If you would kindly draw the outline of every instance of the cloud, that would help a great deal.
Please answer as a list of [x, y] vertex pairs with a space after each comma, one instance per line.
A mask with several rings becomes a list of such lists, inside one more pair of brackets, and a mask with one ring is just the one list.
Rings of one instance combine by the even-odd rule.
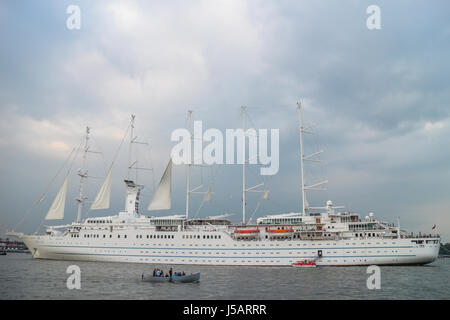
[[427, 131], [433, 131], [444, 128], [445, 124], [445, 123], [441, 121], [436, 121], [438, 122], [426, 122], [424, 128]]

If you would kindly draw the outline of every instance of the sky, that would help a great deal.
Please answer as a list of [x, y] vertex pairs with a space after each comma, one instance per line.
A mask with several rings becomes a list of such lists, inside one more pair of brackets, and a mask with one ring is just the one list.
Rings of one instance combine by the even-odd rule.
[[[308, 168], [307, 183], [312, 184], [322, 178], [329, 180], [326, 191], [310, 192], [310, 205], [321, 206], [328, 200], [364, 217], [370, 212], [390, 222], [400, 219], [402, 229], [429, 233], [434, 224], [446, 243], [450, 241], [450, 151], [447, 145], [450, 134], [450, 6], [447, 0], [425, 1], [273, 1], [121, 1], [109, 0], [87, 1], [11, 1], [0, 1], [0, 174], [0, 237], [9, 229], [33, 233], [42, 225], [61, 224], [43, 219], [70, 166], [62, 166], [73, 149], [81, 143], [86, 126], [91, 127], [91, 148], [101, 153], [89, 154], [87, 165], [90, 173], [87, 189], [88, 201], [93, 199], [120, 145], [132, 114], [136, 114], [136, 131], [139, 141], [149, 142], [134, 149], [133, 155], [141, 159], [140, 164], [153, 170], [139, 173], [138, 182], [145, 185], [140, 210], [148, 215], [185, 214], [185, 167], [174, 167], [172, 207], [170, 211], [150, 213], [145, 211], [175, 144], [170, 139], [171, 131], [187, 126], [187, 110], [193, 110], [193, 120], [202, 120], [204, 128], [232, 129], [241, 127], [241, 106], [246, 105], [248, 126], [280, 130], [280, 170], [275, 176], [261, 177], [257, 166], [248, 167], [248, 186], [264, 181], [270, 189], [269, 200], [261, 201], [257, 211], [260, 194], [248, 194], [247, 216], [259, 217], [268, 214], [301, 211], [299, 147], [296, 102], [302, 101], [305, 124], [313, 126], [314, 135], [305, 137], [306, 154], [322, 149], [321, 163]], [[203, 196], [192, 194], [190, 215], [206, 216], [233, 212], [233, 221], [241, 220], [242, 168], [236, 164], [194, 169], [192, 185], [213, 186], [212, 199], [197, 212]], [[106, 216], [123, 210], [128, 146], [123, 145], [115, 162], [111, 206], [108, 211], [84, 212], [84, 216]], [[77, 169], [82, 166], [79, 156], [71, 168], [65, 223], [75, 220], [78, 185]], [[380, 7], [381, 29], [369, 30], [366, 24], [368, 7], [375, 4]], [[81, 17], [80, 29], [67, 29], [69, 5], [79, 5]], [[34, 205], [45, 190], [44, 202]]]

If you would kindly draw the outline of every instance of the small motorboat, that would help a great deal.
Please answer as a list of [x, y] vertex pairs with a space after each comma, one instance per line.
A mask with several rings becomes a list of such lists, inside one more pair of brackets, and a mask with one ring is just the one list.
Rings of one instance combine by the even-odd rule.
[[200, 273], [193, 273], [195, 274], [191, 274], [182, 276], [172, 276], [171, 281], [172, 282], [186, 283], [193, 282], [198, 282], [200, 279]]
[[308, 268], [317, 267], [315, 260], [316, 259], [304, 259], [295, 262], [291, 264], [291, 266], [296, 267], [303, 267]]
[[7, 255], [6, 251], [0, 251], [0, 255]]
[[177, 276], [173, 275], [172, 277], [164, 277], [148, 275], [143, 275], [142, 277], [142, 281], [149, 282], [166, 282], [181, 283], [185, 283], [198, 282], [200, 279], [200, 273], [193, 273], [195, 274], [191, 274], [182, 276]]

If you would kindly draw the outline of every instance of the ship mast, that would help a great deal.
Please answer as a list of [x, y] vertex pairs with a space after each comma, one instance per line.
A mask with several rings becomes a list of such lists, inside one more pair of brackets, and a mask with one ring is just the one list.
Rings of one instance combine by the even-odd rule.
[[[189, 202], [191, 194], [206, 194], [205, 198], [206, 197], [210, 196], [210, 190], [204, 192], [202, 191], [197, 191], [203, 187], [203, 182], [196, 187], [191, 188], [191, 180], [190, 182], [191, 168], [192, 166], [196, 166], [195, 161], [196, 161], [195, 156], [195, 151], [192, 155], [192, 149], [194, 145], [195, 129], [193, 134], [192, 123], [192, 110], [188, 110], [188, 130], [190, 138], [188, 161], [186, 168], [186, 204], [185, 215], [186, 221], [189, 217]], [[197, 215], [201, 207], [200, 207], [195, 216]]]
[[84, 186], [86, 182], [86, 180], [88, 176], [88, 170], [83, 168], [86, 166], [86, 162], [87, 154], [89, 151], [89, 140], [90, 128], [86, 126], [85, 144], [84, 148], [83, 159], [82, 168], [78, 170], [78, 174], [80, 178], [79, 196], [76, 200], [78, 203], [77, 218], [76, 222], [80, 222], [85, 200], [86, 199], [84, 195]]
[[[130, 139], [128, 161], [128, 174], [127, 179], [125, 182], [127, 186], [127, 190], [126, 211], [130, 214], [135, 214], [138, 216], [140, 215], [139, 210], [139, 203], [140, 193], [144, 186], [138, 183], [138, 174], [139, 170], [153, 170], [152, 168], [140, 167], [138, 164], [137, 152], [136, 154], [136, 158], [133, 159], [132, 153], [134, 144], [148, 145], [148, 142], [143, 142], [138, 140], [138, 136], [134, 134], [135, 124], [136, 115], [131, 115], [130, 132]], [[131, 171], [135, 168], [135, 176], [133, 181], [131, 178]]]
[[243, 159], [242, 168], [242, 218], [242, 224], [246, 224], [246, 216], [245, 218], [246, 212], [246, 192], [245, 173], [245, 166], [246, 158], [245, 160], [246, 149], [245, 142], [246, 144], [245, 133], [245, 126], [246, 128], [245, 117], [246, 108], [245, 106], [241, 106], [241, 110], [243, 119], [243, 132], [242, 153], [242, 161]]
[[[133, 135], [134, 133], [135, 115], [131, 115], [130, 135], [129, 153], [128, 158], [128, 173], [127, 180], [131, 180], [131, 170], [133, 166], [136, 163], [131, 163], [132, 153], [132, 147], [134, 140], [135, 139]], [[137, 174], [137, 169], [136, 171], [136, 176]]]
[[[189, 198], [191, 190], [190, 189], [190, 170], [192, 158], [191, 154], [191, 150], [189, 150], [189, 157], [186, 169], [186, 206], [185, 210], [186, 220], [188, 219], [189, 209]], [[191, 143], [189, 144], [191, 149], [192, 145], [192, 110], [188, 110], [188, 127]]]
[[306, 202], [306, 197], [304, 177], [304, 161], [303, 140], [303, 125], [302, 112], [301, 103], [297, 101], [297, 108], [299, 121], [300, 141], [300, 147], [301, 169], [301, 178], [302, 200], [302, 215], [305, 216], [306, 214], [307, 207]]
[[324, 180], [320, 182], [307, 186], [305, 183], [305, 177], [304, 173], [305, 167], [305, 161], [321, 162], [321, 160], [312, 159], [323, 152], [323, 150], [305, 156], [303, 146], [304, 145], [303, 140], [303, 134], [305, 133], [314, 134], [303, 127], [302, 107], [300, 102], [297, 102], [297, 108], [299, 121], [300, 141], [300, 147], [301, 169], [301, 177], [302, 199], [302, 215], [305, 217], [307, 210], [314, 208], [310, 208], [307, 200], [306, 193], [307, 190], [326, 190], [318, 187], [324, 184], [328, 183], [328, 180]]

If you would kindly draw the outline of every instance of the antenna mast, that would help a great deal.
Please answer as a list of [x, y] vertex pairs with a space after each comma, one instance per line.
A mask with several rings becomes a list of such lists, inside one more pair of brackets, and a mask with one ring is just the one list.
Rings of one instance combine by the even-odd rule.
[[86, 162], [87, 154], [89, 151], [89, 140], [90, 128], [86, 127], [85, 145], [84, 148], [83, 159], [82, 168], [78, 170], [78, 174], [80, 178], [79, 197], [75, 200], [78, 202], [77, 218], [76, 222], [80, 222], [81, 220], [81, 215], [82, 213], [85, 200], [86, 199], [84, 195], [84, 187], [86, 180], [88, 176], [88, 170], [83, 168], [86, 166]]

